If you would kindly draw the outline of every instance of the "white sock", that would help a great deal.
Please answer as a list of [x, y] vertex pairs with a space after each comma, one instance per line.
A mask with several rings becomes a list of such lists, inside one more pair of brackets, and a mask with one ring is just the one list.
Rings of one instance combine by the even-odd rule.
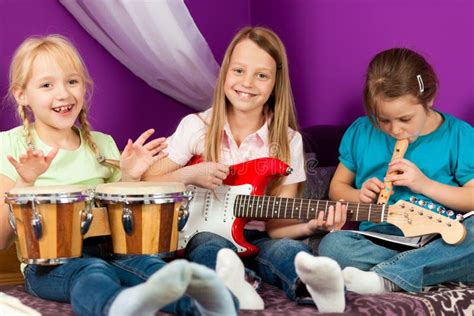
[[359, 269], [352, 267], [346, 267], [342, 272], [345, 283], [347, 290], [362, 294], [378, 294], [386, 292], [384, 284], [384, 279], [376, 273], [371, 271], [363, 271]]
[[190, 265], [186, 260], [177, 260], [168, 264], [161, 269], [155, 272], [146, 282], [124, 290], [118, 295], [112, 303], [109, 312], [110, 316], [148, 315], [153, 316], [161, 308], [177, 300], [183, 296], [187, 287], [191, 280], [192, 272]]
[[192, 273], [191, 280], [185, 293], [195, 299], [202, 313], [209, 316], [229, 315], [230, 316], [237, 315], [237, 311], [234, 304], [234, 301], [230, 292], [226, 287], [221, 279], [217, 276], [216, 272], [202, 265], [194, 263], [190, 263]]
[[318, 309], [321, 312], [343, 312], [345, 308], [345, 302], [344, 283], [341, 270], [336, 261], [326, 257], [316, 257], [304, 252], [299, 252], [295, 258], [295, 266], [297, 274], [306, 285], [306, 287]]
[[244, 265], [236, 253], [230, 249], [224, 248], [219, 251], [217, 256], [216, 269], [217, 274], [224, 282], [227, 287], [239, 300], [241, 310], [264, 310], [264, 301], [253, 287], [252, 285], [245, 280], [245, 270]]

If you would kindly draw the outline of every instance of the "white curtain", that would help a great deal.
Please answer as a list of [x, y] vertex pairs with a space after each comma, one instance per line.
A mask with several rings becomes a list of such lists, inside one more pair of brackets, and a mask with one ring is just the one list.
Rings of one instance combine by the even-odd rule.
[[206, 109], [210, 103], [219, 67], [213, 56], [207, 43], [195, 24], [183, 0], [59, 0], [62, 4], [95, 39], [100, 43], [116, 58], [135, 74], [147, 82], [150, 86], [187, 105], [197, 110]]

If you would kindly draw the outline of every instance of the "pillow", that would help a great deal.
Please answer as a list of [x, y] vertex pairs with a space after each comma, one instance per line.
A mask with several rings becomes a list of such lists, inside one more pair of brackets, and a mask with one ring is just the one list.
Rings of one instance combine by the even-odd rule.
[[304, 186], [303, 194], [303, 198], [324, 200], [328, 199], [329, 186], [331, 179], [334, 174], [336, 168], [335, 166], [325, 167], [318, 167], [318, 161], [315, 153], [305, 153], [305, 167], [307, 179]]

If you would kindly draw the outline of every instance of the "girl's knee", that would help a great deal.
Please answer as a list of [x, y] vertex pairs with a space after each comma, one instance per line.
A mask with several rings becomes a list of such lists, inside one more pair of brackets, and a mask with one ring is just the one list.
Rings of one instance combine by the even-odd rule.
[[302, 251], [310, 253], [310, 249], [309, 246], [302, 242], [297, 240], [284, 238], [285, 239], [274, 240], [270, 245], [266, 247], [268, 249], [262, 250], [273, 254], [273, 255], [277, 257], [283, 257], [287, 256], [294, 257], [298, 253]]
[[113, 268], [110, 264], [103, 260], [98, 258], [87, 258], [86, 261], [81, 264], [79, 271], [90, 274], [99, 272], [100, 273], [106, 272], [109, 273], [113, 273]]
[[236, 250], [236, 249], [232, 242], [221, 236], [213, 233], [207, 232], [201, 232], [192, 237], [192, 238], [188, 244], [188, 249], [196, 248], [203, 245], [211, 247], [224, 248], [230, 248]]
[[354, 233], [347, 231], [337, 231], [328, 234], [322, 239], [319, 245], [318, 252], [320, 256], [324, 256], [333, 258], [338, 257], [342, 253], [349, 251], [351, 247], [350, 245], [353, 238]]

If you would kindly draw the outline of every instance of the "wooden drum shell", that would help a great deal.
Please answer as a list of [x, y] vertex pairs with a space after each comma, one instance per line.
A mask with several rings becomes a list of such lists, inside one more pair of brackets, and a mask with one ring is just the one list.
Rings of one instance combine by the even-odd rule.
[[96, 203], [107, 208], [108, 218], [112, 238], [113, 254], [118, 255], [161, 255], [172, 254], [177, 250], [179, 237], [178, 226], [180, 208], [188, 198], [185, 192], [185, 187], [182, 183], [123, 182], [111, 184], [102, 184], [96, 187], [95, 197]]
[[126, 234], [122, 221], [123, 204], [108, 204], [108, 214], [112, 237], [113, 251], [116, 254], [130, 255], [143, 254], [151, 255], [161, 253], [168, 253], [177, 251], [178, 237], [178, 216], [181, 203], [176, 203], [154, 204], [131, 204], [127, 206], [132, 210], [133, 226], [133, 230], [130, 234]]
[[73, 258], [82, 256], [82, 244], [83, 238], [80, 231], [81, 221], [81, 211], [85, 209], [85, 202], [74, 202], [76, 203], [53, 204], [36, 204], [36, 210], [41, 215], [43, 235], [39, 240], [34, 237], [31, 222], [33, 214], [31, 203], [25, 204], [12, 205], [13, 212], [15, 219], [20, 255], [24, 263], [36, 263], [40, 264], [44, 261], [49, 261], [53, 262], [57, 259]]

